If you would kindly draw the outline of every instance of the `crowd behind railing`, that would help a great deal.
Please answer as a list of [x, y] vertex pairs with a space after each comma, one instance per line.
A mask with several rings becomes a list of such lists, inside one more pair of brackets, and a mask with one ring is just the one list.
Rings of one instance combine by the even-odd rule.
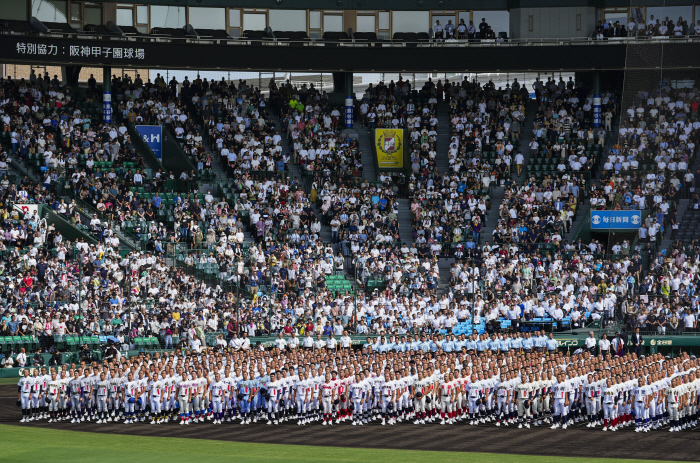
[[[658, 327], [660, 318], [694, 331], [698, 309], [695, 293], [698, 282], [698, 250], [676, 250], [672, 255], [654, 254], [641, 235], [635, 241], [568, 243], [562, 239], [587, 192], [599, 208], [599, 191], [625, 203], [626, 192], [614, 191], [617, 177], [598, 188], [587, 177], [563, 171], [550, 178], [530, 179], [523, 185], [506, 183], [505, 198], [496, 212], [490, 204], [489, 187], [493, 177], [485, 152], [493, 152], [494, 165], [518, 164], [517, 146], [525, 113], [520, 85], [499, 89], [466, 81], [454, 85], [426, 84], [415, 97], [405, 82], [369, 88], [359, 106], [386, 105], [381, 116], [430, 127], [437, 115], [432, 98], [449, 100], [454, 136], [449, 147], [436, 146], [436, 137], [421, 133], [410, 147], [418, 165], [407, 177], [383, 175], [378, 183], [362, 177], [361, 153], [352, 139], [340, 134], [341, 125], [322, 91], [272, 83], [269, 97], [248, 85], [197, 79], [185, 85], [114, 80], [115, 98], [125, 117], [172, 124], [186, 151], [203, 158], [199, 171], [219, 164], [227, 174], [216, 193], [168, 191], [167, 182], [180, 180], [158, 173], [152, 178], [90, 174], [83, 176], [69, 188], [78, 201], [65, 200], [51, 183], [26, 178], [1, 183], [5, 251], [0, 257], [0, 295], [4, 308], [0, 335], [39, 337], [41, 347], [54, 353], [61, 345], [53, 335], [111, 336], [128, 348], [147, 335], [160, 337], [159, 347], [170, 347], [174, 336], [187, 343], [208, 338], [207, 333], [260, 335], [311, 331], [315, 333], [450, 332], [459, 322], [494, 330], [516, 329], [533, 319], [553, 319], [559, 328], [584, 326], [595, 321], [628, 323], [632, 327]], [[561, 156], [562, 145], [601, 146], [607, 141], [571, 123], [579, 111], [575, 84], [550, 82], [537, 86], [536, 143], [534, 159]], [[12, 206], [24, 202], [44, 203], [78, 228], [85, 227], [97, 242], [67, 241], [51, 225]], [[44, 88], [36, 83], [3, 81], [3, 118], [11, 135], [22, 124], [33, 125], [38, 113], [21, 114], [22, 88]], [[659, 178], [645, 178], [634, 204], [641, 209], [643, 196], [663, 212], [671, 197], [659, 192]], [[398, 224], [399, 201], [410, 201], [412, 242], [403, 242]], [[145, 247], [131, 252], [114, 236], [114, 223], [143, 242]], [[481, 236], [488, 214], [498, 214], [500, 222], [491, 236]], [[436, 168], [437, 150], [450, 155], [449, 172]], [[455, 258], [447, 279], [440, 280], [440, 259]], [[97, 215], [85, 223], [79, 201], [93, 205]], [[666, 220], [657, 213], [649, 214], [647, 230]], [[298, 165], [303, 178], [290, 178], [290, 162]], [[581, 120], [585, 122], [589, 94], [585, 93]], [[616, 100], [612, 93], [606, 107], [614, 114]], [[580, 152], [566, 159], [582, 166]], [[360, 118], [369, 125], [373, 119], [360, 110]], [[284, 152], [282, 137], [288, 137], [290, 152]], [[15, 148], [11, 138], [5, 149]]]

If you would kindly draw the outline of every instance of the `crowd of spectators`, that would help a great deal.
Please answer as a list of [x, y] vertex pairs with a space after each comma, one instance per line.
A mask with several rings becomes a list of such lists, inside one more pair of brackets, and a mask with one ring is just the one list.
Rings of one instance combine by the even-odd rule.
[[610, 38], [627, 37], [643, 38], [656, 37], [675, 37], [700, 36], [700, 21], [695, 25], [679, 16], [676, 21], [667, 16], [663, 19], [656, 18], [651, 14], [646, 22], [641, 18], [630, 17], [627, 23], [616, 21], [613, 23], [610, 21], [598, 21], [595, 30], [595, 36], [597, 40], [602, 40]]
[[679, 199], [692, 196], [697, 180], [692, 170], [696, 158], [699, 130], [698, 113], [699, 105], [697, 92], [695, 88], [675, 89], [664, 83], [654, 91], [640, 90], [631, 100], [626, 111], [621, 114], [621, 121], [617, 141], [609, 151], [603, 165], [603, 173], [598, 185], [592, 185], [591, 196], [591, 207], [598, 209], [628, 209], [647, 210], [651, 212], [640, 231], [640, 240], [658, 244], [667, 231], [677, 228], [679, 219], [676, 215]]
[[[42, 347], [55, 353], [54, 335], [112, 336], [127, 348], [139, 336], [158, 335], [166, 348], [180, 340], [197, 349], [213, 334], [230, 341], [242, 335], [376, 333], [440, 332], [448, 336], [464, 323], [481, 331], [515, 330], [546, 318], [559, 328], [580, 327], [592, 321], [620, 321], [647, 330], [695, 329], [698, 256], [676, 252], [669, 258], [649, 253], [641, 244], [622, 241], [611, 246], [615, 259], [606, 259], [604, 243], [567, 243], [563, 238], [588, 191], [593, 207], [655, 205], [662, 215], [651, 214], [643, 226], [648, 232], [664, 220], [671, 197], [658, 190], [663, 178], [614, 174], [598, 187], [581, 173], [592, 163], [577, 147], [604, 144], [609, 130], [590, 136], [590, 93], [573, 82], [534, 83], [538, 101], [535, 157], [560, 158], [568, 167], [542, 179], [531, 177], [521, 185], [505, 181], [505, 197], [496, 212], [487, 193], [495, 171], [510, 177], [512, 163], [517, 165], [527, 89], [516, 81], [502, 89], [473, 82], [426, 84], [420, 91], [416, 110], [407, 81], [369, 88], [362, 102], [369, 113], [384, 104], [381, 120], [400, 118], [397, 127], [415, 129], [411, 149], [418, 165], [403, 187], [393, 177], [383, 174], [378, 183], [362, 178], [361, 154], [355, 141], [343, 136], [336, 112], [321, 90], [271, 82], [269, 97], [242, 82], [153, 83], [115, 79], [114, 88], [124, 119], [170, 124], [188, 154], [199, 160], [191, 180], [218, 162], [226, 169], [227, 198], [192, 191], [168, 195], [165, 185], [172, 173], [111, 175], [86, 164], [84, 176], [71, 177], [73, 199], [58, 197], [50, 185], [25, 178], [0, 182], [4, 231], [0, 252], [0, 295], [4, 308], [0, 334], [40, 336]], [[643, 135], [669, 143], [639, 158], [690, 163], [694, 151], [695, 127], [673, 111], [698, 112], [694, 92], [668, 93], [669, 101], [647, 103], [647, 110], [672, 111], [663, 119], [677, 121]], [[85, 227], [97, 242], [67, 241], [46, 221], [12, 208], [23, 202], [42, 202], [78, 227]], [[105, 219], [114, 222], [136, 222], [132, 232], [149, 237], [147, 250], [126, 251]], [[436, 147], [437, 101], [448, 101], [452, 135], [449, 147]], [[401, 242], [398, 221], [400, 200], [411, 201], [412, 243]], [[328, 286], [329, 277], [353, 274], [359, 283], [353, 292]], [[439, 258], [456, 256], [448, 281], [440, 281]], [[13, 97], [3, 99], [11, 131], [19, 120]], [[307, 194], [301, 179], [289, 179], [289, 162], [298, 164], [310, 186]], [[97, 214], [86, 222], [76, 204], [80, 200], [94, 204]], [[489, 214], [498, 214], [499, 223], [491, 236], [480, 236]], [[439, 150], [449, 157], [449, 170], [441, 174], [434, 164]], [[605, 110], [617, 115], [617, 95], [606, 94]], [[127, 142], [128, 130], [114, 127], [116, 143]], [[619, 150], [637, 138], [624, 134], [614, 149]], [[629, 116], [635, 124], [653, 115], [645, 111]], [[668, 103], [678, 97], [686, 103], [675, 111]], [[281, 137], [288, 137], [292, 151], [284, 153]], [[12, 94], [20, 87], [13, 82], [2, 86]], [[381, 121], [360, 113], [372, 127]], [[330, 240], [322, 240], [323, 226], [330, 230]], [[693, 129], [681, 139], [687, 125]]]
[[639, 91], [631, 101], [627, 110], [622, 116], [617, 145], [610, 153], [604, 167], [606, 171], [650, 170], [663, 176], [658, 180], [662, 183], [675, 177], [684, 182], [692, 182], [692, 178], [684, 178], [695, 159], [700, 123], [698, 121], [700, 100], [695, 88], [674, 89], [664, 82], [661, 87], [652, 91]]
[[463, 40], [467, 40], [471, 42], [493, 41], [502, 42], [507, 39], [507, 33], [493, 30], [492, 26], [487, 23], [486, 18], [482, 18], [480, 23], [476, 26], [473, 20], [469, 20], [469, 24], [462, 18], [456, 26], [450, 19], [446, 24], [441, 24], [438, 19], [433, 27], [433, 37], [437, 42]]

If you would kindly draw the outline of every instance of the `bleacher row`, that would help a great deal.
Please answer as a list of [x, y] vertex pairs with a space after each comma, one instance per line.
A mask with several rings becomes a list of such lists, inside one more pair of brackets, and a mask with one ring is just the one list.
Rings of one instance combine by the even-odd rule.
[[[557, 167], [561, 159], [560, 157], [554, 157], [550, 158], [542, 157], [538, 157], [530, 160], [526, 167], [526, 172], [528, 176], [535, 174], [535, 176], [539, 178], [545, 175], [553, 175], [560, 172]], [[593, 160], [594, 164], [599, 163], [603, 154], [603, 146], [598, 144], [590, 144], [586, 146], [585, 152], [585, 156], [589, 159]], [[566, 165], [568, 172], [570, 168], [568, 159], [563, 161]]]
[[[161, 196], [162, 201], [155, 220], [163, 223], [170, 227], [174, 224], [175, 220], [173, 212], [176, 205], [175, 198], [179, 196], [182, 198], [189, 194], [172, 192], [163, 192]], [[132, 192], [138, 193], [140, 200], [150, 203], [157, 193], [146, 192], [144, 187], [131, 187]], [[128, 232], [132, 233], [135, 227], [139, 224], [145, 232], [148, 222], [144, 220], [126, 220], [124, 226]], [[198, 199], [200, 204], [204, 206], [205, 200], [205, 193], [190, 193], [191, 199]], [[204, 225], [204, 221], [197, 221], [201, 229]], [[215, 203], [222, 201], [215, 198]]]
[[[529, 332], [543, 330], [547, 325], [552, 329], [558, 327], [559, 329], [572, 328], [572, 321], [571, 317], [565, 317], [560, 320], [548, 317], [536, 317], [532, 318], [520, 327], [520, 332]], [[470, 335], [475, 330], [480, 334], [486, 333], [486, 326], [483, 320], [478, 324], [473, 324], [470, 321], [457, 323], [450, 331], [443, 329], [438, 331], [444, 335], [451, 331], [452, 334], [457, 335], [465, 334]], [[497, 319], [501, 330], [512, 330], [512, 321], [502, 317]], [[590, 312], [586, 312], [584, 316], [587, 320], [590, 316]]]
[[327, 290], [335, 295], [353, 291], [353, 287], [350, 281], [346, 279], [345, 275], [325, 275], [326, 286]]
[[[57, 334], [53, 336], [55, 347], [61, 352], [77, 352], [86, 345], [91, 349], [99, 349], [101, 345], [106, 345], [108, 341], [108, 336], [99, 336], [59, 335]], [[22, 347], [28, 352], [36, 352], [41, 345], [40, 339], [36, 336], [0, 336], [0, 352], [7, 352], [11, 351], [18, 352]], [[136, 337], [133, 341], [137, 349], [144, 348], [154, 348], [159, 349], [161, 345], [158, 337], [151, 336], [149, 337]], [[174, 340], [174, 344], [178, 343]]]
[[674, 238], [685, 244], [689, 243], [693, 240], [697, 240], [700, 236], [698, 233], [698, 229], [700, 229], [700, 209], [695, 209], [692, 203], [689, 208], [685, 212], [679, 224], [679, 227]]

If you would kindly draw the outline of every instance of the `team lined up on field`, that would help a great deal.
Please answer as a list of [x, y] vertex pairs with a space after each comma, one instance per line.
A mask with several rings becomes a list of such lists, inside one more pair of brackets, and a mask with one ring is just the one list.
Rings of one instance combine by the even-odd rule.
[[380, 418], [382, 425], [411, 420], [418, 425], [439, 420], [441, 425], [464, 421], [474, 425], [493, 421], [497, 425], [527, 427], [551, 423], [553, 429], [587, 421], [587, 427], [603, 426], [603, 430], [614, 431], [635, 421], [636, 431], [648, 431], [669, 424], [671, 432], [697, 425], [699, 379], [696, 375], [697, 360], [686, 355], [672, 360], [658, 355], [638, 359], [633, 354], [622, 357], [593, 357], [586, 353], [572, 355], [510, 352], [506, 355], [459, 356], [443, 354], [389, 354], [351, 355], [335, 361], [334, 366], [301, 353], [295, 358], [279, 353], [277, 359], [266, 362], [253, 356], [238, 356], [233, 369], [231, 357], [171, 357], [165, 364], [161, 359], [124, 361], [121, 365], [96, 365], [70, 369], [65, 365], [60, 369], [25, 371], [18, 384], [18, 405], [22, 407], [23, 422], [45, 419], [53, 422], [70, 419], [72, 423], [95, 420], [100, 423], [122, 420], [127, 424], [147, 421], [157, 424], [179, 419], [180, 425], [212, 420], [215, 425], [238, 419], [243, 425], [266, 420], [268, 425], [293, 419], [301, 426], [317, 420], [327, 426], [351, 419], [352, 425], [363, 425]]

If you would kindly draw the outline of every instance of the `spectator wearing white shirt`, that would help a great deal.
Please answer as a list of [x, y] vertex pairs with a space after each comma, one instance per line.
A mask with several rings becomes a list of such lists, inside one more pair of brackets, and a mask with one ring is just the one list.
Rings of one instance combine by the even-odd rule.
[[683, 316], [684, 330], [686, 332], [694, 332], [697, 327], [697, 317], [690, 309], [686, 309], [685, 315]]
[[337, 348], [337, 341], [333, 336], [333, 334], [330, 334], [325, 343], [326, 348], [333, 351]]
[[20, 353], [16, 356], [15, 360], [17, 364], [18, 367], [22, 368], [26, 366], [27, 364], [27, 356], [24, 348], [21, 348]]
[[585, 343], [587, 350], [592, 354], [590, 355], [595, 355], [595, 350], [596, 346], [598, 343], [596, 339], [593, 331], [589, 331], [589, 337], [586, 338]]
[[603, 334], [602, 338], [598, 341], [599, 349], [599, 353], [604, 356], [608, 354], [610, 349], [611, 343], [607, 338], [607, 334]]
[[282, 350], [286, 349], [288, 342], [283, 338], [283, 334], [284, 333], [280, 332], [277, 339], [275, 339], [274, 344], [274, 345], [277, 349]]

